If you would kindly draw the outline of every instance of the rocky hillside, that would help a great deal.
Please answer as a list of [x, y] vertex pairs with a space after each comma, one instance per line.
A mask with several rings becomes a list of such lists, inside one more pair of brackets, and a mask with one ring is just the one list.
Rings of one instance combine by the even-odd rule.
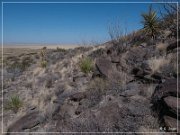
[[127, 35], [117, 42], [113, 40], [100, 45], [85, 47], [80, 47], [73, 49], [63, 49], [59, 48], [55, 49], [44, 48], [35, 50], [31, 49], [25, 50], [4, 50], [3, 69], [3, 93], [3, 109], [3, 116], [1, 114], [1, 119], [3, 118], [3, 130], [8, 135], [14, 134], [10, 132], [24, 132], [24, 134], [32, 135], [35, 132], [57, 133], [64, 132], [71, 132], [71, 134], [80, 134], [80, 132], [89, 132], [93, 133], [102, 132], [130, 132], [133, 134], [139, 134], [134, 132], [177, 132], [178, 129], [177, 124], [179, 112], [179, 95], [178, 86], [179, 82], [177, 78], [179, 77], [179, 61], [178, 57], [179, 53], [179, 40], [177, 40], [177, 32], [167, 28], [163, 28], [159, 35], [150, 38], [145, 34], [140, 31]]
[[[3, 100], [4, 110], [3, 116], [4, 132], [159, 132], [160, 130], [173, 131], [177, 130], [176, 122], [177, 116], [177, 97], [180, 93], [177, 93], [177, 77], [180, 73], [177, 73], [177, 52], [180, 51], [176, 48], [177, 43], [176, 39], [172, 39], [164, 43], [155, 41], [152, 45], [145, 42], [138, 44], [134, 44], [137, 37], [131, 41], [125, 47], [120, 44], [116, 44], [110, 42], [94, 47], [81, 47], [73, 49], [65, 50], [58, 48], [54, 50], [46, 48], [34, 51], [30, 50], [25, 53], [21, 53], [16, 56], [9, 56], [5, 57], [4, 62]], [[42, 59], [46, 60], [47, 64], [43, 64]]]

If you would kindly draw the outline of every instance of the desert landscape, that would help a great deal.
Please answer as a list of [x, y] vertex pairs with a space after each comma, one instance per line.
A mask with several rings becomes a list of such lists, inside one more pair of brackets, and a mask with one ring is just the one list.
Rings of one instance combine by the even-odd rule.
[[179, 39], [178, 35], [179, 28], [177, 25], [176, 10], [171, 10], [172, 6], [167, 6], [172, 12], [165, 14], [163, 19], [159, 21], [156, 20], [156, 11], [150, 9], [149, 12], [143, 14], [144, 22], [144, 28], [126, 35], [117, 35], [117, 27], [111, 27], [110, 32], [111, 40], [102, 44], [97, 44], [90, 46], [80, 46], [76, 45], [70, 46], [52, 46], [48, 45], [32, 47], [34, 46], [3, 46], [3, 60], [1, 57], [1, 70], [3, 65], [3, 71], [1, 81], [3, 90], [1, 94], [1, 99], [3, 114], [0, 119], [3, 120], [3, 131], [7, 135], [20, 134], [31, 135], [39, 133], [44, 134], [81, 134], [85, 133], [92, 134], [104, 133], [115, 134], [119, 133], [144, 134], [152, 133], [159, 134], [177, 134], [179, 117], [179, 90], [178, 92], [179, 76]]

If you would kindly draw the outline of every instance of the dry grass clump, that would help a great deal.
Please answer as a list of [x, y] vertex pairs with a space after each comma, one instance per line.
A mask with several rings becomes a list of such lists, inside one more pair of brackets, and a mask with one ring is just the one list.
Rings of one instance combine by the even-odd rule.
[[166, 49], [168, 45], [168, 44], [163, 43], [159, 43], [156, 45], [156, 49], [160, 51], [160, 53], [165, 54], [166, 54]]
[[163, 56], [164, 57], [155, 58], [157, 57], [151, 58], [152, 59], [148, 60], [148, 64], [151, 69], [153, 73], [161, 71], [160, 70], [160, 68], [169, 64], [169, 59], [167, 59], [167, 58]]
[[6, 111], [7, 110], [11, 110], [16, 113], [17, 113], [19, 109], [23, 106], [23, 103], [19, 97], [15, 95], [15, 96], [10, 97], [10, 98], [5, 106]]
[[139, 94], [144, 97], [148, 97], [146, 98], [150, 99], [155, 90], [156, 85], [152, 84], [148, 84], [145, 88], [146, 89], [141, 89], [140, 93]]
[[89, 88], [99, 90], [101, 92], [105, 91], [105, 88], [106, 90], [109, 84], [108, 81], [102, 78], [96, 77], [98, 78], [96, 78], [92, 81], [90, 83]]
[[87, 57], [86, 58], [82, 58], [80, 61], [79, 65], [82, 72], [87, 73], [91, 72], [93, 69], [93, 63], [91, 59]]
[[172, 67], [172, 69], [171, 69], [173, 73], [173, 74], [178, 75], [179, 75], [178, 71], [179, 65], [177, 59], [177, 55], [175, 54], [168, 54], [167, 57], [170, 61], [170, 63], [169, 63]]

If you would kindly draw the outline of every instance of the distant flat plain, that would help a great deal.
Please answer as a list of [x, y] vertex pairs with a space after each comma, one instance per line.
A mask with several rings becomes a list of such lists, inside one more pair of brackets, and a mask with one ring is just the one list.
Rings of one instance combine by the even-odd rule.
[[38, 51], [44, 47], [47, 47], [47, 49], [56, 49], [57, 47], [65, 49], [73, 49], [77, 47], [79, 47], [82, 45], [50, 45], [44, 44], [46, 45], [3, 45], [3, 48], [1, 44], [0, 51], [0, 59], [2, 56], [2, 47], [3, 49], [3, 57], [5, 58], [11, 56], [18, 56], [22, 54], [28, 54], [40, 52]]
[[36, 49], [40, 49], [44, 47], [47, 47], [49, 49], [56, 49], [57, 47], [65, 49], [71, 49], [81, 46], [79, 45], [49, 45], [51, 44], [47, 45], [49, 44], [41, 45], [20, 45], [16, 44], [18, 45], [3, 45], [3, 48], [21, 48]]

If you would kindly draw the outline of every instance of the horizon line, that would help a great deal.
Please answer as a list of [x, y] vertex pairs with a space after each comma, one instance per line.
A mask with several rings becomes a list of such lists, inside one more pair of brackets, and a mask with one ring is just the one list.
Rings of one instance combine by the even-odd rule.
[[51, 4], [55, 3], [64, 4], [72, 4], [70, 3], [75, 4], [94, 4], [92, 3], [97, 4], [104, 4], [102, 3], [107, 4], [124, 4], [122, 3], [127, 4], [134, 4], [132, 3], [137, 4], [135, 3], [140, 4], [141, 4], [145, 3], [143, 4], [148, 3], [146, 4], [157, 3], [161, 4], [164, 3], [172, 3], [177, 4], [180, 2], [176, 1], [178, 2], [142, 2], [144, 1], [140, 2], [124, 2], [126, 1], [122, 2], [114, 2], [116, 1], [109, 2], [111, 1], [107, 2], [103, 2], [97, 1], [99, 2], [94, 1], [94, 2], [89, 1], [85, 2], [78, 1], [74, 2], [73, 1], [71, 2], [64, 2], [66, 1], [60, 2], [54, 2], [53, 1], [51, 2], [46, 1], [48, 2], [45, 1], [43, 2], [38, 1], [40, 2], [36, 1], [38, 2], [32, 1], [31, 3], [30, 1], [24, 2], [18, 2], [20, 1], [15, 2], [5, 1], [7, 2], [3, 1], [1, 3], [3, 4], [7, 3], [11, 4], [15, 3], [19, 4], [17, 3], [21, 4], [22, 3], [28, 4], [29, 3], [36, 4], [40, 3], [49, 4], [47, 3]]

